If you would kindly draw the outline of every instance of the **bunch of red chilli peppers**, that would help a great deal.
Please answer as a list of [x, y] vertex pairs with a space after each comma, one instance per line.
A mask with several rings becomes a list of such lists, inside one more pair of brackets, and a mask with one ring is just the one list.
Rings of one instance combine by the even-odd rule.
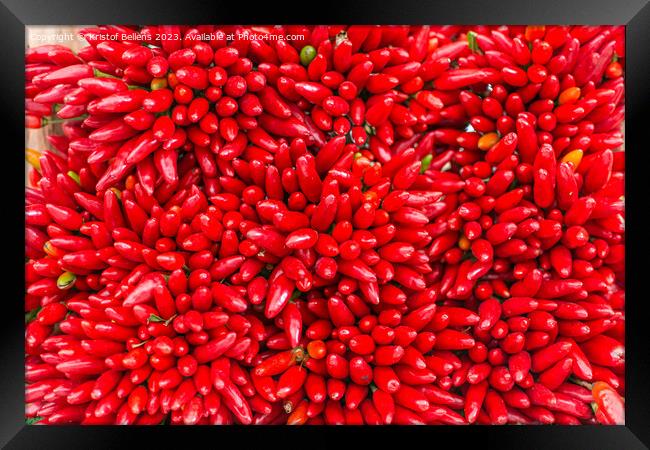
[[141, 26], [101, 26], [81, 31], [88, 44], [76, 53], [61, 45], [42, 45], [26, 50], [26, 127], [48, 126], [48, 148], [27, 149], [25, 347], [26, 421], [39, 424], [502, 424], [624, 424], [624, 238], [624, 29], [605, 26]]

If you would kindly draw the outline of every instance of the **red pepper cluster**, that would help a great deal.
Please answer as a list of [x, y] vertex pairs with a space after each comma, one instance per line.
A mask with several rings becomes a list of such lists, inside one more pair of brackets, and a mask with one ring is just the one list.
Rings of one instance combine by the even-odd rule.
[[[624, 29], [605, 26], [196, 26], [104, 26], [82, 30], [89, 44], [76, 53], [61, 45], [37, 46], [26, 51], [26, 126], [36, 128], [61, 121], [62, 134], [48, 134], [49, 149], [27, 151], [32, 167], [26, 192], [26, 418], [40, 424], [534, 424], [622, 423], [624, 419], [624, 157], [621, 125], [624, 118]], [[98, 41], [109, 34], [131, 37]]]

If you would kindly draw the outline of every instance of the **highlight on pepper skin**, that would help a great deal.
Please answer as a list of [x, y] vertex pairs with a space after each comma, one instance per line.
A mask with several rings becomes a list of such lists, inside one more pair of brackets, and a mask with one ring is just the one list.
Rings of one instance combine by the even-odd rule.
[[26, 141], [25, 419], [28, 424], [141, 425], [298, 425], [625, 424], [625, 371], [624, 28], [616, 26], [248, 26], [104, 25], [78, 29], [77, 41], [41, 42], [26, 47], [25, 125]]

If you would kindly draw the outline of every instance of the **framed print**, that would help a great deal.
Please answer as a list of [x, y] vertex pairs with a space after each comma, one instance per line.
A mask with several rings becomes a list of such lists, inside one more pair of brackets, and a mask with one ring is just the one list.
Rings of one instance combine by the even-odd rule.
[[139, 438], [170, 443], [199, 433], [262, 445], [289, 438], [321, 445], [371, 437], [402, 442], [406, 436], [503, 447], [578, 448], [648, 448], [648, 359], [643, 294], [645, 262], [643, 134], [647, 101], [649, 6], [643, 2], [515, 4], [478, 3], [322, 6], [322, 14], [299, 16], [297, 5], [234, 12], [233, 5], [141, 3], [31, 5], [4, 1], [3, 88], [6, 134], [24, 142], [24, 152], [6, 145], [7, 259], [10, 313], [5, 327], [3, 441], [7, 448], [115, 447]]

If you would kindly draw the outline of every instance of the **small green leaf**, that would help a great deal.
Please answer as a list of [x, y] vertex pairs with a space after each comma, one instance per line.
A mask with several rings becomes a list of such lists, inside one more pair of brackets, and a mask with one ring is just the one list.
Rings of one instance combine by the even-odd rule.
[[149, 318], [147, 320], [148, 324], [150, 322], [152, 322], [158, 323], [165, 322], [165, 319], [161, 318], [161, 317], [154, 314], [150, 314]]
[[420, 173], [422, 174], [426, 172], [429, 168], [433, 159], [433, 154], [429, 154], [422, 158], [421, 163]]
[[120, 78], [118, 77], [101, 71], [97, 69], [95, 69], [93, 70], [94, 74], [94, 77], [97, 78]]
[[178, 314], [175, 314], [168, 319], [165, 319], [155, 314], [150, 314], [149, 318], [147, 319], [147, 323], [153, 322], [156, 323], [163, 323], [164, 326], [169, 326], [169, 325], [177, 315]]
[[31, 425], [36, 423], [44, 419], [41, 417], [35, 417], [33, 418], [27, 418], [25, 421], [25, 422], [27, 425]]
[[582, 380], [572, 375], [571, 374], [568, 381], [572, 383], [583, 387], [591, 391], [593, 387], [592, 383]]
[[81, 184], [79, 175], [75, 172], [71, 170], [67, 172], [67, 175], [72, 179], [79, 185]]
[[39, 307], [25, 313], [25, 322], [26, 324], [34, 320], [36, 317], [41, 308]]
[[473, 53], [478, 53], [480, 49], [476, 38], [477, 34], [473, 31], [471, 31], [467, 33], [467, 37], [468, 45], [470, 49]]

